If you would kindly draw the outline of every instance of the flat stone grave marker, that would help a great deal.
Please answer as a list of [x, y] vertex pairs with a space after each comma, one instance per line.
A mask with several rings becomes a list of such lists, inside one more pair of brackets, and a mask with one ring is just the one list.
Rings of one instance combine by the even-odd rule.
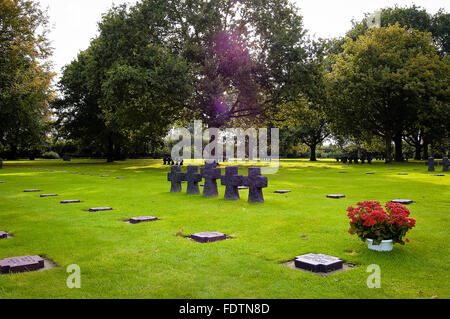
[[195, 241], [201, 243], [215, 242], [218, 241], [226, 240], [226, 235], [222, 233], [216, 232], [202, 232], [200, 233], [192, 234], [190, 238]]
[[126, 177], [116, 177], [116, 179], [126, 179]]
[[81, 200], [64, 200], [59, 203], [64, 204], [78, 203], [81, 203]]
[[5, 183], [4, 181], [0, 181], [0, 184]]
[[89, 211], [90, 212], [108, 211], [110, 211], [114, 209], [110, 207], [98, 207], [96, 208], [90, 208]]
[[308, 254], [300, 256], [295, 258], [295, 267], [316, 273], [325, 273], [341, 269], [343, 268], [343, 261], [339, 258], [322, 254]]
[[326, 196], [327, 198], [336, 199], [346, 198], [346, 195], [340, 194], [331, 194]]
[[292, 191], [288, 190], [278, 190], [273, 193], [278, 194], [284, 194], [289, 193]]
[[377, 173], [373, 172], [368, 172], [365, 174], [370, 175], [374, 175]]
[[27, 193], [32, 192], [39, 192], [42, 190], [36, 189], [31, 189], [27, 190], [25, 190], [23, 191]]
[[0, 273], [3, 274], [14, 273], [34, 271], [44, 268], [44, 259], [39, 256], [23, 256], [19, 257], [6, 258], [0, 261]]
[[69, 172], [72, 174], [78, 174], [78, 172]]
[[348, 173], [344, 171], [339, 171], [341, 172], [337, 172], [340, 173]]
[[50, 197], [55, 197], [59, 195], [57, 194], [41, 194], [40, 196], [41, 198]]
[[0, 239], [4, 239], [8, 238], [9, 233], [8, 235], [8, 233], [4, 231], [0, 231]]
[[396, 203], [404, 205], [409, 205], [414, 203], [414, 201], [407, 199], [396, 199], [391, 201], [392, 203]]
[[141, 217], [136, 217], [130, 218], [129, 223], [132, 224], [137, 224], [145, 222], [150, 222], [157, 221], [158, 219], [158, 218], [151, 216], [145, 216]]
[[405, 173], [399, 173], [396, 175], [400, 175], [405, 176], [409, 174]]
[[100, 177], [110, 177], [110, 175], [103, 175]]
[[446, 175], [443, 174], [436, 174], [438, 175], [433, 175], [435, 176], [442, 177]]

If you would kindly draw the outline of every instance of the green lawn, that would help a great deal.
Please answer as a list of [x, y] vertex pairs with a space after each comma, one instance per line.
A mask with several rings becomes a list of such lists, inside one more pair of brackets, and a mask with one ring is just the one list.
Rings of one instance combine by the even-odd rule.
[[[415, 298], [450, 298], [449, 251], [450, 175], [436, 177], [441, 172], [429, 173], [423, 163], [357, 165], [345, 166], [330, 160], [312, 164], [304, 160], [283, 161], [283, 167], [277, 175], [269, 175], [269, 187], [264, 190], [265, 204], [247, 204], [247, 191], [241, 191], [241, 201], [223, 201], [224, 188], [219, 186], [220, 197], [215, 199], [169, 193], [168, 170], [155, 160], [131, 160], [112, 164], [91, 160], [75, 160], [71, 162], [48, 160], [5, 162], [0, 174], [0, 213], [0, 230], [11, 232], [15, 238], [0, 240], [0, 258], [29, 255], [45, 255], [61, 267], [44, 271], [0, 276], [0, 298]], [[413, 199], [416, 203], [409, 206], [411, 216], [417, 220], [417, 227], [406, 236], [412, 241], [405, 246], [396, 245], [391, 253], [370, 252], [358, 238], [347, 233], [349, 226], [345, 209], [362, 200], [378, 200], [383, 203], [398, 198]], [[357, 265], [353, 269], [326, 277], [321, 277], [287, 267], [281, 264], [305, 253], [322, 253], [332, 255]], [[209, 244], [200, 244], [174, 234], [182, 229], [185, 236], [202, 231], [217, 231], [225, 233], [235, 239]], [[72, 264], [81, 266], [82, 289], [68, 289], [66, 267]], [[367, 267], [372, 264], [381, 266], [381, 289], [367, 289]], [[148, 215], [160, 218], [157, 222], [132, 225], [123, 222], [131, 217]], [[24, 189], [40, 188], [44, 194], [57, 193], [60, 197], [40, 198], [38, 193], [23, 193]], [[91, 213], [87, 209], [101, 206], [113, 207], [114, 211]], [[339, 200], [327, 199], [326, 194], [346, 194], [347, 198]], [[63, 205], [58, 201], [78, 199], [83, 203]], [[68, 172], [107, 174], [111, 177], [72, 174]], [[292, 193], [280, 195], [272, 191], [288, 188]], [[56, 169], [60, 172], [39, 171], [30, 168]], [[241, 169], [240, 174], [247, 175], [246, 169]], [[289, 163], [300, 166], [294, 169]], [[365, 175], [368, 171], [377, 175]], [[397, 173], [409, 173], [403, 177]], [[127, 179], [115, 179], [121, 175]]]

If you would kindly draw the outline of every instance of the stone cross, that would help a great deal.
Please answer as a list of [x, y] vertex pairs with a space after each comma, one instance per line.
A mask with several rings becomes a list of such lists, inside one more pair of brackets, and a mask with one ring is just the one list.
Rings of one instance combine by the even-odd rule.
[[438, 163], [443, 166], [443, 170], [444, 172], [448, 172], [449, 170], [449, 162], [448, 157], [444, 157], [446, 158], [442, 158], [444, 159]]
[[3, 161], [1, 157], [0, 160], [0, 169], [2, 169]]
[[248, 202], [264, 202], [264, 199], [262, 189], [268, 186], [268, 178], [264, 176], [261, 176], [261, 168], [257, 168], [253, 167], [248, 169], [248, 176], [243, 177], [243, 185], [249, 187], [249, 193]]
[[182, 191], [181, 182], [186, 180], [186, 173], [182, 173], [181, 171], [181, 167], [177, 166], [172, 166], [171, 168], [171, 172], [168, 173], [168, 179], [171, 183], [171, 193], [178, 193]]
[[434, 172], [435, 170], [435, 166], [439, 165], [438, 164], [434, 159], [433, 157], [429, 157], [428, 161], [424, 164], [428, 166], [428, 171], [430, 172]]
[[220, 168], [216, 168], [217, 164], [214, 162], [206, 162], [204, 168], [201, 168], [201, 178], [205, 178], [205, 182], [203, 191], [203, 195], [207, 197], [217, 197], [218, 195], [217, 181], [216, 180], [221, 178], [221, 170]]
[[225, 167], [225, 173], [226, 174], [221, 177], [221, 185], [222, 185], [226, 186], [225, 194], [224, 198], [228, 200], [238, 200], [240, 199], [238, 186], [243, 186], [243, 176], [239, 175], [238, 174], [238, 167], [236, 166]]
[[191, 165], [187, 167], [187, 170], [186, 179], [188, 183], [187, 186], [187, 194], [193, 195], [197, 195], [200, 194], [199, 183], [199, 182], [203, 181], [201, 176], [198, 172], [198, 166], [193, 166]]

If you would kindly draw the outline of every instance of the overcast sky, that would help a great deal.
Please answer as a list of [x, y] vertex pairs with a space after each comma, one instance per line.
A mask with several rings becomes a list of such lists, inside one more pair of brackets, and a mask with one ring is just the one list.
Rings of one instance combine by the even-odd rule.
[[[90, 40], [97, 35], [97, 24], [100, 20], [102, 15], [114, 4], [131, 3], [136, 3], [136, 0], [39, 0], [43, 8], [48, 8], [52, 29], [49, 36], [54, 50], [53, 62], [55, 71], [59, 72], [62, 67], [72, 61], [80, 50], [84, 50], [89, 46]], [[304, 19], [304, 25], [310, 32], [318, 37], [334, 37], [343, 35], [351, 28], [351, 19], [361, 20], [366, 12], [374, 12], [379, 9], [397, 4], [402, 6], [415, 4], [424, 8], [430, 13], [435, 14], [441, 7], [450, 12], [450, 0], [417, 0], [413, 1], [399, 0], [394, 1], [384, 0], [291, 0], [297, 4]]]

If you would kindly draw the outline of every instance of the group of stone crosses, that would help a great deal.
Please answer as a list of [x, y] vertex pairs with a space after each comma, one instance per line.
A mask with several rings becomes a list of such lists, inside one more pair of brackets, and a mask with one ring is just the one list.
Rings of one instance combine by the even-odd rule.
[[443, 160], [438, 162], [439, 161], [435, 161], [433, 157], [429, 157], [428, 161], [424, 164], [428, 166], [428, 171], [430, 172], [434, 172], [435, 170], [435, 166], [441, 165], [443, 168], [442, 172], [446, 172], [450, 171], [449, 167], [450, 163], [448, 159], [448, 157], [443, 158]]
[[239, 189], [249, 189], [249, 194], [248, 201], [262, 203], [264, 200], [262, 189], [268, 187], [268, 178], [261, 175], [261, 168], [254, 167], [248, 168], [248, 176], [238, 175], [238, 166], [230, 166], [225, 168], [225, 175], [221, 175], [223, 171], [217, 167], [217, 162], [213, 161], [206, 161], [205, 166], [201, 168], [199, 174], [199, 167], [191, 165], [187, 167], [187, 172], [183, 173], [180, 166], [172, 166], [167, 178], [171, 183], [171, 193], [177, 193], [182, 192], [182, 182], [187, 182], [187, 194], [194, 195], [200, 194], [199, 183], [204, 179], [205, 181], [203, 191], [204, 197], [218, 197], [217, 179], [221, 181], [221, 185], [226, 186], [224, 198], [228, 200], [240, 200]]
[[184, 161], [182, 160], [178, 160], [175, 162], [172, 158], [168, 157], [165, 157], [163, 160], [163, 165], [171, 165], [182, 166], [184, 165]]

